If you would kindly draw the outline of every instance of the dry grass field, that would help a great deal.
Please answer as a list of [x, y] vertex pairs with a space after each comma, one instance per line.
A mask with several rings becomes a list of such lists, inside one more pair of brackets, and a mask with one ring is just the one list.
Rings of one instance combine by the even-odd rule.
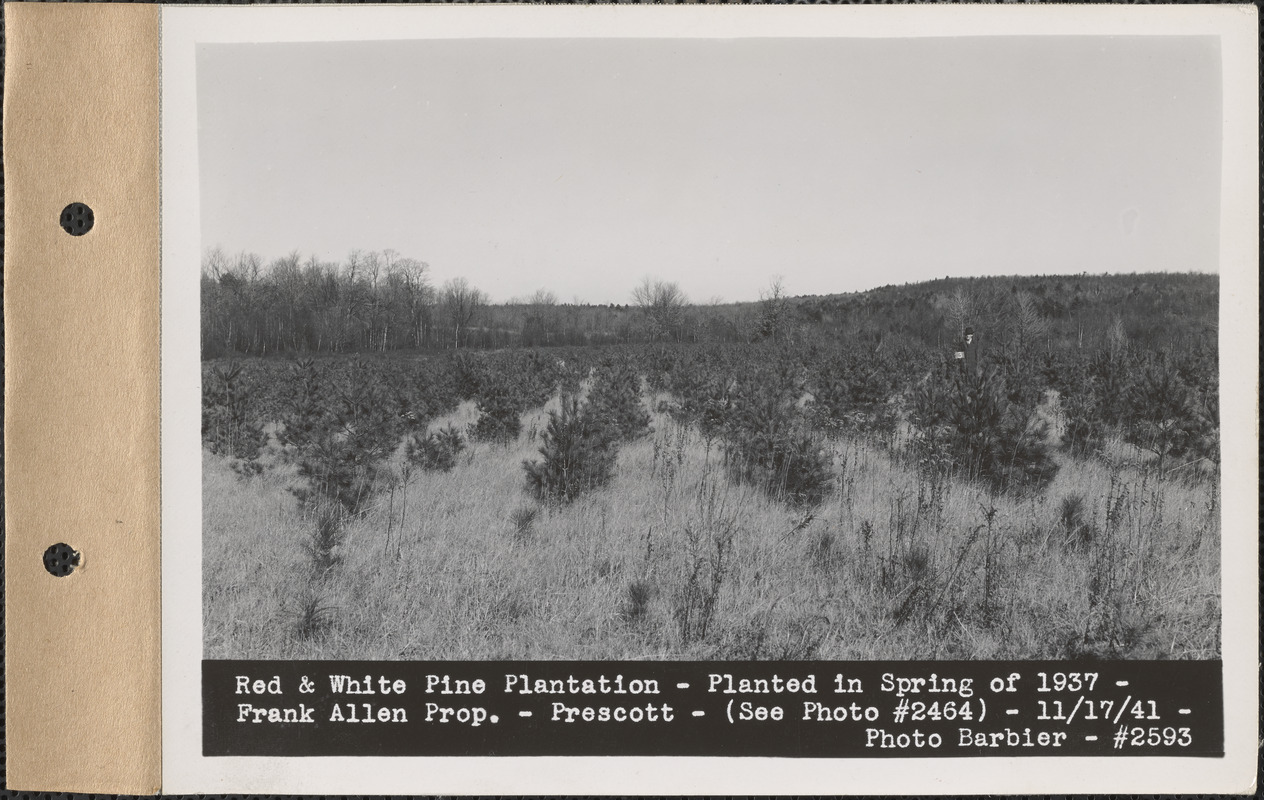
[[[391, 486], [379, 488], [367, 510], [348, 524], [327, 568], [316, 568], [310, 555], [313, 526], [289, 489], [300, 478], [278, 460], [253, 477], [242, 477], [220, 456], [203, 451], [204, 644], [206, 658], [349, 659], [788, 659], [1214, 658], [1220, 655], [1220, 512], [1215, 475], [1192, 479], [1181, 470], [1165, 474], [1118, 441], [1090, 461], [1057, 454], [1062, 468], [1047, 489], [1024, 496], [992, 494], [985, 486], [926, 475], [894, 448], [860, 440], [832, 439], [834, 491], [813, 511], [796, 510], [728, 477], [722, 446], [664, 414], [653, 413], [651, 434], [620, 448], [613, 484], [560, 508], [541, 507], [526, 493], [522, 461], [536, 457], [549, 406], [525, 413], [521, 435], [511, 444], [472, 443], [450, 472], [403, 472], [403, 457], [395, 458]], [[430, 427], [472, 422], [477, 413], [469, 401]]]

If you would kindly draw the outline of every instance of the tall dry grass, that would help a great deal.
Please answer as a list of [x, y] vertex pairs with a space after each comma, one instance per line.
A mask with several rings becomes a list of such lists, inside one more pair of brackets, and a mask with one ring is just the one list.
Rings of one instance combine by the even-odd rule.
[[[546, 408], [524, 413], [522, 434], [510, 444], [472, 443], [449, 473], [405, 471], [401, 460], [364, 515], [346, 522], [324, 568], [315, 567], [310, 545], [319, 528], [287, 490], [298, 478], [275, 462], [256, 477], [241, 478], [222, 457], [204, 454], [204, 639], [207, 658], [526, 659], [691, 659], [1210, 658], [1220, 654], [1219, 482], [1163, 474], [1123, 444], [1095, 460], [1066, 460], [1054, 482], [1040, 494], [1010, 496], [921, 471], [900, 453], [857, 438], [830, 442], [836, 485], [825, 502], [812, 509], [793, 508], [728, 479], [719, 444], [657, 412], [650, 436], [621, 447], [613, 484], [562, 508], [540, 507], [526, 493], [522, 461], [535, 457], [547, 422]], [[469, 402], [432, 426], [468, 425], [477, 413]]]

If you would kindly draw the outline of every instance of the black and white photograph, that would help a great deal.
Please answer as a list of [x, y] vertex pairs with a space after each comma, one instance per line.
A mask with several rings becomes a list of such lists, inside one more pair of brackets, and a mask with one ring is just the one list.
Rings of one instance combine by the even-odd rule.
[[206, 657], [309, 659], [1208, 659], [1220, 656], [1220, 485], [1217, 341], [1221, 110], [1218, 42], [1210, 37], [1019, 37], [900, 40], [475, 40], [201, 45], [197, 53], [200, 176], [204, 642]]
[[[1219, 16], [1034, 9], [450, 9], [310, 10], [290, 29], [292, 15], [174, 11], [164, 16], [164, 602], [166, 714], [202, 702], [201, 739], [166, 734], [172, 763], [256, 791], [315, 787], [285, 756], [571, 756], [568, 778], [512, 758], [474, 759], [423, 783], [426, 792], [597, 791], [621, 774], [642, 791], [788, 791], [1015, 791], [1012, 775], [973, 772], [952, 756], [1161, 755], [1144, 779], [1192, 778], [1188, 756], [1241, 756], [1235, 703], [1243, 678], [1243, 619], [1256, 626], [1253, 585], [1243, 591], [1255, 463], [1244, 425], [1254, 406], [1255, 274], [1249, 157], [1242, 43]], [[342, 788], [420, 791], [401, 759], [363, 785], [316, 757], [317, 771]], [[1101, 769], [1090, 786], [1047, 764], [1027, 790], [1156, 786]], [[914, 728], [898, 705], [921, 691], [939, 726]], [[791, 756], [806, 771], [784, 786], [785, 766], [705, 756]], [[648, 779], [634, 756], [690, 756]], [[900, 758], [941, 757], [932, 778], [899, 771]], [[861, 782], [846, 790], [826, 762], [847, 763]], [[240, 755], [267, 756], [268, 770], [236, 772]], [[653, 694], [631, 718], [631, 701], [583, 694]]]

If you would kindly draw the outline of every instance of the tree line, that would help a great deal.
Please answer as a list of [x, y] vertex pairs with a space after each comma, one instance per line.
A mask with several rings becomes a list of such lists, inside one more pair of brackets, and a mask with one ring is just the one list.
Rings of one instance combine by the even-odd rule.
[[628, 304], [588, 305], [577, 299], [567, 303], [546, 289], [493, 305], [486, 292], [460, 277], [435, 284], [428, 263], [390, 251], [354, 251], [339, 263], [293, 253], [268, 262], [253, 252], [230, 255], [215, 247], [204, 254], [201, 275], [202, 357], [326, 354], [658, 343], [749, 343], [759, 341], [842, 341], [872, 349], [910, 344], [948, 349], [967, 324], [975, 328], [985, 350], [1107, 349], [1125, 339], [1145, 349], [1214, 350], [1217, 331], [1218, 277], [1204, 274], [1174, 274], [953, 278], [839, 295], [791, 297], [775, 277], [755, 303], [692, 302], [675, 282], [647, 277], [629, 289]]
[[460, 276], [436, 286], [427, 263], [392, 251], [353, 251], [343, 262], [329, 262], [294, 252], [268, 263], [254, 253], [228, 254], [216, 247], [204, 254], [201, 275], [202, 352], [204, 358], [244, 355], [380, 352], [407, 350], [493, 349], [513, 346], [576, 346], [673, 341], [748, 341], [755, 326], [741, 309], [714, 305], [704, 311], [692, 305], [676, 283], [648, 278], [631, 290], [629, 305], [594, 305], [562, 301], [546, 288], [501, 304], [490, 304], [488, 294]]

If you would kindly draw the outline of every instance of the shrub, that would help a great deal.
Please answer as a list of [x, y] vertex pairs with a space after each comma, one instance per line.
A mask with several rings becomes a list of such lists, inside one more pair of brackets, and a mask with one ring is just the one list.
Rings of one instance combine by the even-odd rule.
[[1215, 457], [1218, 449], [1216, 422], [1208, 403], [1201, 402], [1200, 394], [1186, 383], [1176, 369], [1164, 359], [1147, 366], [1127, 396], [1132, 422], [1126, 429], [1126, 440], [1157, 455], [1160, 470], [1167, 457]]
[[726, 454], [730, 471], [737, 481], [761, 486], [769, 496], [799, 506], [814, 506], [824, 501], [832, 489], [833, 479], [832, 457], [825, 451], [822, 439], [806, 430], [791, 399], [775, 390], [753, 388], [744, 393], [737, 403], [726, 439]]
[[629, 583], [625, 599], [620, 611], [620, 617], [629, 624], [638, 624], [648, 617], [650, 603], [654, 594], [653, 584], [643, 578]]
[[289, 380], [284, 383], [289, 389], [282, 401], [281, 420], [283, 426], [277, 437], [282, 443], [301, 449], [311, 442], [329, 435], [333, 422], [326, 406], [327, 387], [324, 372], [310, 359], [300, 359], [291, 367]]
[[1047, 388], [1043, 378], [1044, 372], [1031, 354], [1011, 352], [997, 354], [991, 359], [998, 378], [1004, 382], [1003, 393], [1009, 404], [1027, 410], [1034, 409], [1040, 402]]
[[889, 436], [895, 429], [896, 416], [888, 402], [895, 392], [897, 382], [895, 365], [884, 355], [849, 350], [837, 354], [817, 368], [811, 382], [813, 423], [829, 431], [838, 429], [856, 432], [876, 432]]
[[474, 399], [478, 397], [488, 376], [488, 371], [485, 359], [480, 355], [463, 352], [458, 352], [448, 360], [445, 373], [452, 376], [453, 389], [460, 399]]
[[807, 550], [807, 558], [810, 564], [816, 569], [823, 572], [829, 572], [838, 566], [842, 561], [842, 554], [839, 549], [833, 532], [826, 528], [821, 528], [816, 531], [808, 541]]
[[414, 435], [407, 443], [405, 456], [410, 463], [426, 471], [448, 472], [455, 466], [457, 457], [466, 447], [466, 442], [461, 430], [450, 424], [446, 428], [423, 435]]
[[1098, 412], [1097, 398], [1092, 394], [1087, 393], [1071, 395], [1063, 398], [1062, 407], [1064, 426], [1060, 445], [1069, 453], [1079, 456], [1085, 456], [1100, 450], [1106, 438], [1107, 429]]
[[256, 459], [267, 439], [251, 410], [253, 391], [244, 377], [241, 365], [234, 363], [212, 367], [207, 375], [202, 397], [202, 439], [212, 452], [235, 458], [234, 468], [243, 473], [258, 473], [261, 469]]
[[290, 490], [298, 498], [301, 507], [306, 508], [323, 498], [335, 501], [344, 513], [354, 515], [362, 512], [373, 494], [381, 472], [381, 465], [376, 458], [356, 448], [353, 442], [330, 437], [313, 442], [305, 448], [297, 460], [298, 472], [308, 483]]
[[584, 373], [580, 366], [572, 361], [558, 364], [555, 369], [557, 390], [564, 396], [569, 395], [577, 395], [581, 390]]
[[597, 424], [604, 426], [613, 440], [626, 442], [634, 440], [648, 433], [650, 418], [641, 398], [640, 374], [629, 363], [615, 364], [607, 363], [597, 370], [593, 389], [588, 398], [588, 412]]
[[726, 382], [712, 381], [700, 392], [691, 398], [692, 403], [685, 406], [686, 417], [697, 420], [700, 431], [708, 441], [724, 434], [732, 423], [735, 409], [734, 402]]
[[1058, 468], [1046, 443], [1047, 427], [1034, 412], [1010, 402], [1004, 393], [1004, 387], [994, 369], [979, 375], [952, 375], [943, 384], [935, 385], [933, 379], [915, 394], [913, 420], [919, 429], [916, 444], [921, 465], [938, 469], [955, 469], [964, 479], [986, 481], [995, 492], [1045, 488], [1056, 475]]
[[677, 352], [660, 345], [657, 351], [648, 354], [641, 360], [646, 372], [648, 387], [654, 392], [663, 392], [672, 390], [673, 377], [680, 372], [679, 358]]
[[1053, 457], [1051, 449], [1047, 443], [1048, 425], [1032, 412], [1023, 413], [1015, 411], [1008, 416], [997, 437], [997, 449], [990, 464], [984, 471], [984, 476], [996, 491], [1029, 490], [1042, 490], [1052, 482], [1060, 467]]
[[1073, 493], [1064, 497], [1059, 503], [1059, 520], [1064, 536], [1063, 542], [1069, 547], [1076, 550], [1085, 550], [1092, 543], [1095, 533], [1094, 529], [1085, 517], [1085, 499], [1083, 495], [1078, 493]]
[[524, 505], [512, 512], [510, 519], [514, 527], [514, 537], [520, 541], [527, 539], [531, 534], [539, 512], [539, 507], [530, 505]]
[[386, 384], [382, 381], [362, 362], [357, 362], [337, 387], [332, 406], [337, 425], [336, 432], [367, 459], [381, 459], [390, 455], [398, 445], [406, 430], [414, 426], [415, 420], [403, 417], [399, 404], [394, 402]]
[[999, 436], [1008, 406], [995, 372], [990, 371], [980, 377], [968, 376], [954, 380], [953, 392], [949, 396], [949, 422], [953, 429], [953, 445], [955, 457], [969, 480], [989, 476], [1001, 446]]
[[374, 492], [388, 457], [401, 439], [405, 423], [398, 415], [380, 385], [367, 374], [363, 364], [358, 364], [335, 385], [309, 360], [295, 366], [295, 390], [288, 402], [283, 417], [284, 428], [278, 436], [290, 449], [290, 454], [306, 484], [292, 490], [304, 508], [321, 497], [332, 500], [347, 514], [360, 514]]
[[340, 562], [341, 558], [339, 548], [343, 538], [343, 516], [338, 508], [331, 503], [319, 503], [313, 511], [314, 525], [307, 539], [303, 542], [303, 546], [308, 555], [313, 571], [317, 577], [322, 576]]
[[292, 612], [295, 634], [301, 640], [313, 640], [322, 637], [332, 625], [337, 608], [327, 603], [318, 590], [309, 589], [299, 600]]
[[1111, 431], [1120, 425], [1128, 413], [1126, 402], [1129, 390], [1128, 377], [1131, 361], [1124, 355], [1111, 356], [1103, 352], [1088, 360], [1075, 360], [1063, 366], [1057, 381], [1057, 387], [1061, 395], [1065, 426], [1061, 443], [1062, 447], [1073, 454], [1086, 455], [1098, 451]]
[[931, 601], [938, 588], [935, 584], [931, 550], [924, 542], [910, 542], [896, 550], [891, 559], [884, 563], [880, 576], [880, 586], [899, 603], [891, 611], [897, 625], [902, 625], [914, 619], [924, 619], [929, 618]]
[[913, 389], [911, 400], [909, 418], [916, 431], [912, 451], [916, 457], [918, 469], [924, 474], [941, 477], [953, 471], [955, 460], [952, 444], [953, 429], [950, 423], [951, 409], [950, 388], [952, 381], [927, 377]]
[[508, 380], [486, 381], [476, 402], [481, 415], [471, 430], [471, 436], [474, 440], [507, 443], [516, 440], [521, 431], [521, 415], [526, 409], [520, 394], [516, 393]]
[[406, 432], [411, 433], [423, 432], [430, 421], [439, 416], [450, 413], [458, 407], [460, 400], [451, 374], [431, 363], [414, 362], [413, 369], [407, 372], [387, 372], [386, 377], [391, 383], [391, 391], [397, 412], [403, 421]]
[[730, 392], [730, 381], [727, 377], [716, 375], [695, 375], [690, 378], [677, 380], [674, 391], [677, 397], [676, 402], [660, 405], [660, 410], [666, 410], [675, 421], [684, 424], [696, 424], [704, 438], [709, 442], [724, 434], [731, 423], [734, 410], [734, 399]]
[[506, 371], [512, 371], [514, 384], [525, 408], [544, 405], [552, 395], [562, 376], [561, 371], [556, 362], [551, 356], [543, 356], [537, 351], [532, 351], [524, 358], [512, 358], [511, 367]]
[[674, 601], [674, 614], [682, 644], [686, 646], [706, 638], [716, 616], [721, 587], [730, 573], [734, 538], [737, 527], [736, 517], [716, 503], [714, 493], [710, 497], [700, 496], [700, 519], [689, 521], [684, 530], [689, 545], [684, 579], [676, 591]]
[[523, 461], [528, 490], [542, 502], [550, 504], [568, 504], [585, 492], [606, 486], [613, 479], [616, 451], [607, 431], [590, 417], [576, 398], [563, 398], [561, 412], [550, 411], [550, 419], [539, 452], [541, 461]]

